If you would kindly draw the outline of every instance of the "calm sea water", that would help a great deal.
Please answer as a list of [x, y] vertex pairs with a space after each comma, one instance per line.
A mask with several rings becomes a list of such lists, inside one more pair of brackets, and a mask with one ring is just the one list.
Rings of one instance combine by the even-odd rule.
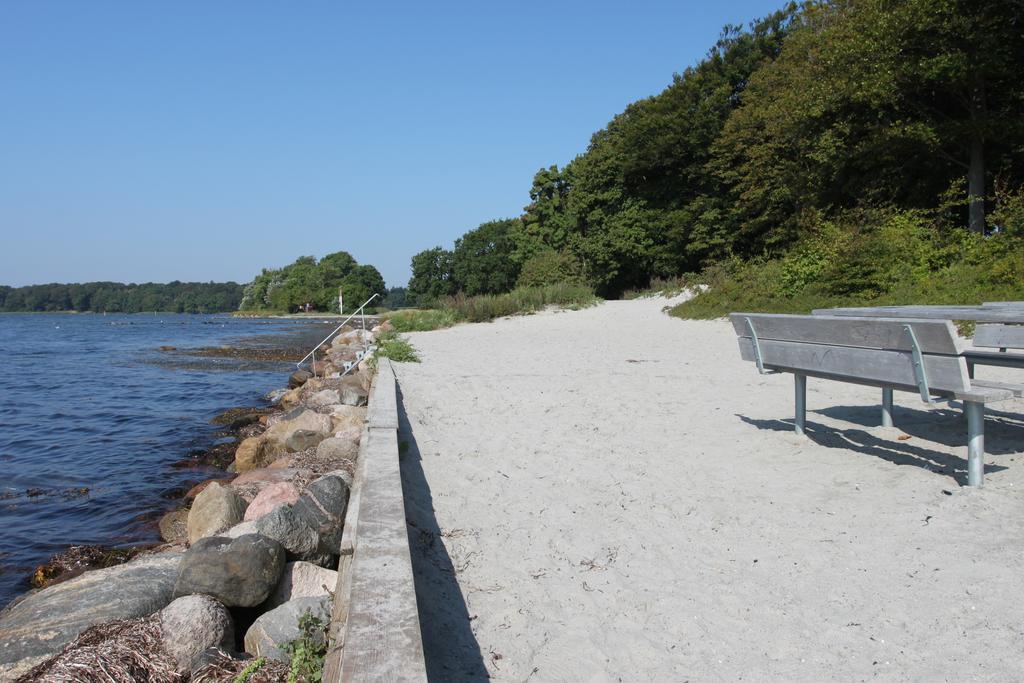
[[[177, 506], [174, 491], [204, 476], [204, 472], [170, 467], [194, 449], [209, 447], [218, 436], [209, 420], [222, 410], [240, 405], [263, 405], [266, 392], [284, 385], [292, 364], [283, 362], [258, 362], [190, 356], [184, 349], [209, 346], [310, 348], [329, 327], [304, 321], [235, 319], [225, 316], [157, 314], [111, 315], [40, 314], [36, 315], [0, 315], [0, 607], [27, 589], [26, 577], [34, 567], [71, 544], [130, 545], [160, 540], [155, 524], [162, 513]], [[178, 347], [178, 351], [158, 351], [163, 345]]]

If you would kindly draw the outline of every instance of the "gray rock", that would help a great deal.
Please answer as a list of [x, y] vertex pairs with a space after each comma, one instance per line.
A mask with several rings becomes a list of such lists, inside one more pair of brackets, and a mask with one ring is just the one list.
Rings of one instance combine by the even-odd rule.
[[219, 536], [233, 539], [244, 535], [260, 533], [255, 522], [251, 521], [249, 522], [242, 522], [220, 533]]
[[219, 647], [228, 650], [234, 650], [234, 625], [229, 611], [218, 601], [208, 595], [189, 595], [176, 599], [160, 612], [161, 632], [163, 646], [176, 662], [178, 674], [183, 674], [194, 669], [208, 648]]
[[302, 597], [291, 600], [260, 616], [247, 631], [244, 637], [245, 651], [255, 656], [262, 656], [287, 662], [289, 658], [288, 654], [282, 649], [283, 645], [298, 638], [301, 634], [298, 626], [299, 618], [307, 611], [327, 624], [330, 620], [331, 600], [327, 595], [319, 597]]
[[26, 659], [55, 654], [89, 626], [116, 619], [146, 616], [164, 607], [171, 601], [174, 585], [183, 556], [181, 552], [173, 551], [138, 558], [126, 564], [87, 572], [73, 579], [30, 593], [6, 607], [0, 614], [0, 667], [6, 667]]
[[323, 432], [310, 430], [296, 430], [289, 435], [285, 442], [285, 450], [288, 452], [300, 452], [315, 447], [330, 435]]
[[340, 398], [339, 394], [336, 390], [328, 389], [324, 389], [309, 396], [306, 400], [306, 404], [314, 408], [322, 408], [340, 403]]
[[326, 596], [335, 590], [339, 573], [305, 561], [287, 562], [278, 584], [262, 607], [269, 610], [296, 598], [303, 597], [319, 597]]
[[[270, 426], [262, 436], [263, 444], [262, 448], [264, 457], [270, 460], [284, 452], [288, 452], [288, 442], [295, 433], [301, 431], [308, 431], [323, 434], [323, 439], [331, 435], [333, 423], [331, 417], [303, 408], [299, 408], [287, 414]], [[319, 441], [310, 445], [315, 446]]]
[[298, 370], [289, 375], [288, 386], [293, 389], [303, 385], [307, 381], [312, 378], [312, 374], [304, 370]]
[[29, 657], [10, 664], [0, 664], [0, 681], [6, 682], [11, 681], [17, 681], [34, 667], [44, 662], [53, 656], [48, 654], [35, 657]]
[[316, 529], [297, 516], [292, 506], [282, 505], [275, 508], [255, 522], [257, 529], [259, 533], [278, 542], [294, 555], [303, 557], [315, 552], [320, 542]]
[[242, 521], [247, 503], [236, 491], [228, 486], [223, 486], [213, 481], [196, 496], [188, 517], [188, 541], [193, 544], [200, 539], [214, 535]]
[[229, 607], [250, 607], [262, 603], [278, 583], [285, 562], [285, 548], [275, 540], [258, 534], [248, 534], [237, 538], [213, 537], [201, 539], [186, 552], [174, 588], [173, 597], [195, 594], [205, 594], [213, 597]]
[[337, 473], [330, 473], [319, 478], [311, 483], [292, 509], [295, 515], [302, 523], [316, 531], [320, 538], [319, 551], [339, 555], [342, 534], [349, 495], [349, 482]]
[[364, 388], [347, 386], [341, 392], [341, 402], [346, 405], [355, 406], [363, 406], [367, 405], [368, 399], [368, 394]]
[[316, 453], [318, 458], [330, 460], [351, 459], [355, 459], [358, 454], [359, 448], [359, 443], [351, 439], [332, 437], [324, 440], [318, 444]]
[[278, 403], [285, 394], [287, 393], [288, 389], [278, 389], [268, 392], [264, 397], [268, 402], [273, 403]]
[[186, 541], [188, 537], [187, 522], [189, 515], [189, 510], [185, 509], [181, 509], [166, 513], [159, 521], [159, 529], [161, 538], [168, 543], [177, 543]]

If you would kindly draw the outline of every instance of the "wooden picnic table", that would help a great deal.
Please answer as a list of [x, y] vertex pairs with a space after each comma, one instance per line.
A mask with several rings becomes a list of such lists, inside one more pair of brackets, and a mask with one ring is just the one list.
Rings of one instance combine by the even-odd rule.
[[866, 307], [848, 307], [813, 310], [812, 315], [820, 315], [866, 317], [906, 318], [950, 320], [964, 320], [985, 323], [1024, 324], [1024, 302], [991, 302], [978, 306], [920, 305]]

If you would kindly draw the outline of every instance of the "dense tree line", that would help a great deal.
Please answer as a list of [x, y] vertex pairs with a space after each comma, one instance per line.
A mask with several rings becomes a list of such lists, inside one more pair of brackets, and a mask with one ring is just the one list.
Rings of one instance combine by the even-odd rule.
[[593, 136], [587, 150], [564, 166], [549, 166], [536, 172], [522, 216], [488, 223], [468, 232], [449, 250], [438, 247], [413, 256], [409, 298], [421, 302], [460, 291], [469, 294], [504, 292], [519, 284], [540, 284], [555, 280], [584, 280], [606, 297], [649, 285], [651, 280], [698, 272], [721, 262], [780, 258], [798, 249], [827, 261], [830, 242], [854, 243], [849, 251], [899, 259], [872, 241], [910, 233], [932, 245], [941, 260], [952, 247], [991, 232], [1005, 233], [1012, 220], [999, 224], [990, 218], [1014, 206], [1024, 180], [1024, 79], [1024, 2], [1016, 0], [837, 0], [791, 5], [746, 27], [728, 26], [703, 61], [675, 76], [663, 93], [631, 104]]
[[214, 313], [236, 310], [242, 297], [242, 286], [236, 283], [199, 283], [174, 281], [166, 284], [156, 283], [128, 284], [109, 282], [96, 282], [77, 284], [44, 284], [14, 288], [0, 285], [0, 311], [15, 312], [75, 311], [84, 312], [114, 312], [131, 313], [155, 311], [185, 313]]
[[341, 251], [329, 254], [318, 261], [314, 256], [302, 256], [291, 264], [279, 269], [263, 269], [245, 289], [239, 309], [256, 311], [265, 310], [295, 312], [309, 304], [313, 310], [337, 312], [339, 289], [343, 292], [346, 312], [351, 312], [375, 293], [380, 295], [379, 305], [383, 305], [388, 293], [383, 277], [373, 265], [360, 265], [349, 253]]

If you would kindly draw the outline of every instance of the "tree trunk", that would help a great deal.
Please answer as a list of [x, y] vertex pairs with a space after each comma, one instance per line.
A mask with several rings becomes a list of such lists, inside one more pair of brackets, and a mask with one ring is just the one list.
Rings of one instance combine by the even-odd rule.
[[986, 175], [984, 152], [984, 137], [983, 128], [986, 118], [986, 104], [983, 83], [976, 73], [974, 75], [970, 103], [970, 116], [972, 124], [968, 178], [969, 230], [984, 235], [985, 231], [985, 217]]
[[980, 135], [974, 135], [971, 142], [968, 176], [969, 227], [970, 231], [984, 235], [985, 229], [985, 175], [984, 142]]

